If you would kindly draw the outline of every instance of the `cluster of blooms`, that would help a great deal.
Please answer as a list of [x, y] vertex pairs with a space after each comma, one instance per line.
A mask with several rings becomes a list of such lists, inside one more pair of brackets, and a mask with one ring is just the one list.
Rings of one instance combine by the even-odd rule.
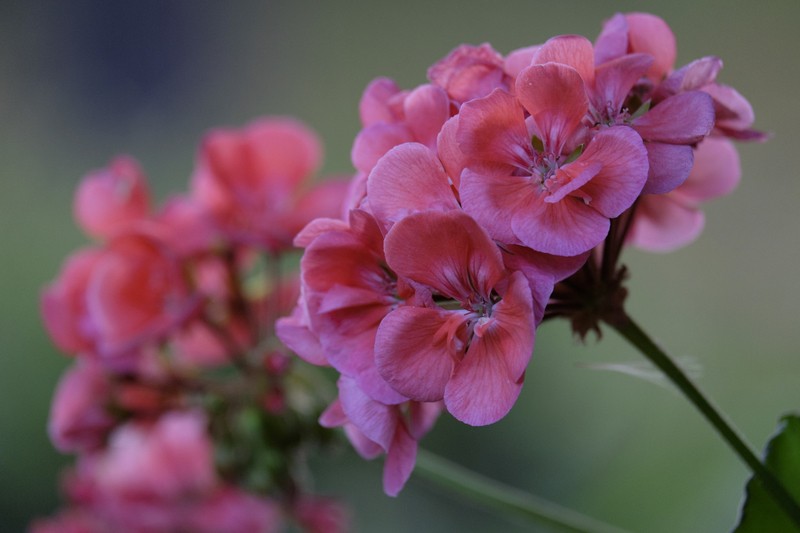
[[49, 433], [58, 450], [78, 454], [77, 463], [64, 482], [70, 505], [54, 518], [35, 522], [32, 531], [131, 532], [139, 533], [177, 531], [256, 533], [279, 530], [286, 521], [320, 533], [347, 530], [346, 511], [337, 502], [311, 494], [300, 482], [301, 454], [328, 441], [330, 434], [316, 423], [325, 403], [309, 369], [296, 366], [274, 335], [274, 319], [290, 310], [297, 296], [297, 280], [280, 272], [294, 234], [316, 216], [339, 216], [348, 181], [331, 179], [311, 188], [307, 181], [322, 159], [319, 140], [304, 125], [289, 119], [273, 118], [257, 121], [240, 130], [214, 130], [204, 140], [192, 178], [190, 194], [172, 199], [153, 211], [144, 176], [134, 160], [120, 156], [107, 167], [85, 177], [75, 195], [74, 214], [81, 228], [98, 242], [69, 257], [56, 280], [42, 294], [42, 310], [46, 328], [59, 348], [75, 357], [75, 363], [61, 379], [52, 404]]
[[[390, 496], [399, 493], [414, 467], [418, 440], [430, 429], [441, 410], [470, 425], [492, 424], [505, 416], [518, 398], [534, 345], [536, 327], [543, 319], [554, 287], [596, 260], [609, 236], [649, 250], [670, 250], [693, 240], [703, 225], [700, 203], [731, 191], [739, 179], [739, 161], [729, 139], [762, 139], [763, 134], [750, 129], [754, 116], [749, 104], [736, 90], [715, 81], [723, 63], [716, 57], [704, 57], [675, 70], [676, 44], [670, 28], [656, 15], [618, 14], [607, 21], [594, 44], [582, 36], [564, 35], [502, 56], [488, 44], [458, 47], [428, 70], [429, 83], [404, 91], [386, 77], [375, 80], [366, 88], [359, 107], [363, 128], [353, 144], [352, 159], [356, 170], [346, 218], [316, 219], [297, 235], [295, 244], [305, 249], [301, 264], [301, 295], [291, 316], [278, 320], [277, 335], [304, 360], [337, 369], [339, 397], [321, 416], [323, 426], [343, 426], [355, 449], [367, 459], [385, 452], [384, 489]], [[608, 231], [625, 218], [624, 231]]]

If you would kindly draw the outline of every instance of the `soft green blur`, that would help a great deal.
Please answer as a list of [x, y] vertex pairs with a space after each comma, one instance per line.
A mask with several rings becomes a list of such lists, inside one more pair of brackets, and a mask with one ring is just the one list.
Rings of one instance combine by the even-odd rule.
[[[120, 153], [132, 153], [144, 166], [160, 199], [186, 189], [197, 143], [206, 129], [219, 125], [240, 125], [261, 114], [297, 115], [318, 130], [327, 147], [326, 173], [350, 173], [349, 149], [359, 126], [357, 104], [364, 86], [375, 76], [391, 76], [406, 88], [425, 82], [426, 67], [460, 43], [490, 42], [502, 53], [567, 32], [595, 38], [603, 20], [618, 10], [652, 11], [666, 19], [678, 37], [679, 65], [704, 55], [719, 55], [726, 63], [720, 78], [747, 96], [756, 110], [757, 126], [775, 135], [767, 144], [741, 146], [743, 181], [736, 194], [708, 206], [706, 231], [694, 245], [666, 256], [629, 252], [626, 259], [631, 269], [629, 312], [674, 355], [691, 357], [704, 368], [700, 384], [759, 449], [783, 412], [800, 409], [800, 286], [795, 275], [800, 261], [800, 181], [797, 174], [800, 68], [797, 58], [800, 5], [796, 0], [770, 2], [685, 0], [656, 3], [562, 0], [549, 2], [405, 1], [362, 0], [346, 2], [77, 1], [23, 2], [0, 2], [0, 242], [4, 258], [0, 273], [0, 532], [21, 531], [32, 517], [51, 514], [57, 506], [58, 470], [68, 461], [52, 450], [45, 433], [50, 398], [58, 377], [69, 362], [48, 341], [38, 318], [38, 293], [70, 252], [88, 242], [71, 221], [71, 194], [80, 177]], [[422, 445], [476, 470], [630, 530], [659, 533], [728, 531], [735, 522], [747, 471], [685, 400], [670, 389], [624, 375], [585, 368], [595, 362], [640, 361], [641, 357], [611, 333], [584, 346], [573, 340], [565, 322], [542, 326], [523, 394], [509, 416], [493, 427], [469, 428], [444, 417]], [[413, 478], [396, 500], [381, 494], [380, 462], [364, 463], [350, 452], [314, 461], [318, 489], [342, 496], [351, 504], [359, 532], [529, 531], [533, 529], [437, 492], [435, 487]]]

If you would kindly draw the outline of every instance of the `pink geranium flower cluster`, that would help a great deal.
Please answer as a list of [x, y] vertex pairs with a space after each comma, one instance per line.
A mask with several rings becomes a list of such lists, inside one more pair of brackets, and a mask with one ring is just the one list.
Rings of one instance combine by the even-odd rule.
[[418, 440], [430, 429], [440, 410], [476, 427], [497, 422], [507, 414], [519, 396], [534, 345], [536, 328], [544, 317], [554, 287], [597, 258], [607, 238], [619, 239], [619, 231], [608, 232], [620, 219], [628, 220], [620, 239], [649, 250], [669, 250], [695, 239], [702, 224], [701, 203], [731, 190], [739, 176], [738, 159], [728, 139], [760, 139], [764, 135], [750, 129], [754, 116], [746, 100], [733, 89], [715, 81], [722, 62], [714, 57], [702, 58], [675, 70], [675, 38], [663, 20], [650, 14], [636, 13], [611, 17], [594, 44], [584, 37], [567, 34], [502, 56], [489, 45], [458, 47], [428, 70], [429, 83], [405, 91], [387, 78], [376, 79], [366, 88], [359, 107], [363, 128], [353, 144], [352, 159], [358, 173], [353, 181], [348, 216], [314, 220], [294, 239], [305, 251], [301, 263], [301, 295], [291, 316], [278, 321], [277, 335], [304, 360], [339, 371], [339, 397], [322, 416], [323, 426], [343, 426], [356, 450], [367, 459], [385, 452], [384, 490], [397, 495], [413, 469]]
[[319, 392], [312, 387], [296, 387], [287, 395], [288, 380], [300, 372], [274, 335], [274, 319], [288, 312], [297, 296], [297, 279], [280, 273], [282, 259], [292, 251], [292, 236], [316, 216], [338, 217], [348, 185], [347, 180], [328, 180], [312, 186], [309, 181], [321, 161], [321, 145], [312, 130], [292, 119], [266, 118], [239, 129], [219, 129], [208, 134], [200, 150], [189, 194], [173, 198], [154, 210], [145, 178], [135, 160], [118, 156], [107, 167], [85, 176], [75, 195], [74, 213], [79, 225], [96, 243], [68, 257], [57, 279], [44, 290], [41, 303], [46, 327], [57, 346], [76, 360], [62, 378], [53, 400], [49, 426], [50, 437], [59, 450], [78, 454], [77, 464], [64, 483], [70, 506], [57, 517], [34, 524], [33, 531], [151, 532], [174, 531], [257, 533], [279, 530], [287, 520], [316, 533], [346, 530], [348, 522], [339, 503], [312, 495], [302, 486], [297, 472], [304, 449], [322, 444], [328, 437], [318, 429]]

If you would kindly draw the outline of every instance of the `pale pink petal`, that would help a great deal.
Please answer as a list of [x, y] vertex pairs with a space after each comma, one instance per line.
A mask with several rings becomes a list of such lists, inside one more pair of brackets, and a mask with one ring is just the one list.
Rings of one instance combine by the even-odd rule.
[[555, 174], [547, 180], [547, 189], [549, 193], [544, 197], [544, 201], [548, 203], [554, 203], [560, 201], [569, 194], [579, 189], [596, 176], [602, 170], [603, 166], [600, 162], [591, 160], [587, 158], [581, 158], [556, 170]]
[[700, 143], [695, 151], [694, 164], [688, 178], [674, 193], [691, 206], [731, 193], [735, 189], [741, 179], [741, 167], [738, 153], [734, 145], [726, 139], [710, 137]]
[[602, 30], [597, 39], [594, 47], [595, 61], [596, 65], [600, 65], [606, 62], [623, 56], [628, 50], [628, 25], [625, 17], [622, 13], [618, 13], [604, 22]]
[[688, 145], [678, 145], [654, 142], [645, 143], [649, 165], [648, 178], [642, 190], [642, 194], [662, 194], [673, 190], [685, 182], [692, 168], [694, 156], [692, 147]]
[[486, 97], [467, 102], [460, 108], [457, 138], [461, 151], [470, 158], [478, 160], [505, 164], [527, 169], [532, 159], [532, 148], [524, 118], [524, 110], [513, 96], [501, 90], [495, 90]]
[[651, 54], [655, 60], [648, 72], [648, 77], [655, 82], [660, 82], [673, 68], [677, 54], [677, 48], [674, 34], [664, 20], [654, 15], [646, 13], [629, 13], [625, 15], [628, 28], [628, 52], [639, 52]]
[[594, 53], [591, 41], [582, 36], [576, 35], [561, 35], [548, 40], [538, 49], [533, 59], [534, 64], [544, 64], [550, 62], [560, 63], [573, 67], [583, 79], [586, 84], [590, 86], [594, 81], [595, 71]]
[[450, 97], [457, 102], [461, 103], [485, 96], [496, 88], [507, 88], [504, 83], [503, 60], [502, 56], [491, 47], [487, 42], [479, 46], [461, 45], [456, 48], [447, 56], [430, 67], [428, 71], [428, 79], [433, 83], [445, 89]]
[[360, 456], [367, 460], [373, 459], [386, 452], [381, 446], [368, 438], [353, 424], [347, 423], [344, 427], [345, 434], [353, 447]]
[[409, 417], [409, 431], [414, 439], [418, 441], [430, 431], [441, 413], [443, 407], [441, 402], [416, 402], [412, 401], [408, 403]]
[[291, 118], [271, 117], [255, 121], [246, 126], [243, 133], [249, 147], [248, 158], [238, 162], [237, 166], [242, 164], [251, 165], [250, 170], [264, 176], [273, 176], [280, 181], [287, 180], [291, 183], [297, 184], [316, 172], [322, 160], [322, 146], [317, 134], [300, 122]]
[[[455, 418], [469, 425], [480, 426], [496, 422], [508, 413], [520, 393], [524, 374], [517, 374], [523, 362], [527, 364], [533, 348], [533, 323], [532, 310], [528, 306], [529, 320], [525, 320], [526, 311], [518, 309], [513, 305], [499, 318], [490, 319], [482, 336], [474, 338], [464, 359], [457, 367], [446, 387], [444, 400], [446, 408]], [[518, 295], [520, 300], [530, 299], [528, 288], [519, 286], [515, 289], [525, 294]], [[519, 272], [516, 277], [524, 283], [523, 275]], [[515, 368], [509, 368], [509, 360]]]
[[350, 184], [349, 178], [347, 179], [329, 179], [319, 182], [301, 195], [298, 199], [294, 208], [286, 217], [284, 223], [287, 231], [294, 238], [308, 223], [317, 218], [333, 218], [341, 215]]
[[367, 189], [371, 209], [375, 217], [387, 227], [412, 213], [425, 210], [441, 210], [445, 211], [459, 208], [449, 182], [448, 177], [435, 153], [428, 148], [418, 143], [407, 143], [393, 149], [380, 160], [368, 178]]
[[414, 140], [413, 134], [405, 124], [387, 123], [375, 123], [361, 130], [357, 136], [352, 147], [351, 158], [354, 165], [360, 172], [369, 173], [384, 154], [394, 147], [406, 142], [410, 142]]
[[40, 301], [40, 308], [45, 327], [52, 340], [60, 350], [72, 354], [90, 351], [94, 344], [93, 329], [86, 311], [86, 291], [94, 269], [103, 252], [97, 249], [82, 249], [70, 256], [63, 265], [57, 279], [43, 290]]
[[532, 64], [535, 53], [541, 45], [534, 45], [532, 46], [526, 47], [514, 50], [506, 56], [504, 64], [505, 73], [515, 79], [521, 71]]
[[488, 173], [480, 174], [467, 169], [462, 174], [461, 186], [459, 191], [464, 211], [470, 215], [496, 240], [506, 244], [521, 243], [511, 228], [514, 215], [528, 210], [533, 200], [534, 189], [529, 176], [514, 176], [506, 174]]
[[444, 394], [445, 386], [451, 375], [455, 362], [465, 347], [463, 316], [435, 309], [406, 306], [397, 309], [388, 314], [379, 326], [375, 342], [375, 360], [379, 373], [395, 390], [413, 400], [429, 402], [441, 400]]
[[656, 92], [655, 99], [659, 100], [677, 93], [701, 89], [705, 86], [714, 82], [718, 73], [722, 67], [722, 60], [713, 56], [708, 56], [693, 61], [673, 72], [659, 85]]
[[362, 95], [359, 105], [359, 111], [362, 124], [366, 127], [379, 122], [393, 122], [398, 118], [396, 112], [389, 102], [399, 94], [401, 90], [394, 81], [388, 78], [380, 77], [370, 82]]
[[557, 255], [572, 256], [582, 253], [599, 244], [607, 235], [609, 227], [609, 219], [579, 198], [568, 197], [554, 204], [548, 204], [531, 196], [527, 206], [520, 205], [512, 220], [512, 230], [520, 242], [538, 251]]
[[295, 237], [293, 244], [297, 247], [304, 248], [310, 245], [314, 239], [323, 234], [332, 231], [345, 231], [348, 227], [348, 223], [340, 219], [322, 218], [316, 218], [307, 224]]
[[516, 81], [516, 96], [530, 114], [538, 129], [543, 135], [544, 146], [553, 153], [560, 154], [567, 142], [581, 123], [588, 110], [588, 100], [583, 80], [578, 72], [572, 67], [560, 64], [549, 63], [544, 65], [534, 65], [522, 71]]
[[476, 326], [474, 343], [478, 339], [490, 346], [493, 353], [502, 354], [510, 375], [511, 379], [521, 379], [531, 358], [534, 346], [535, 336], [535, 325], [531, 292], [525, 275], [521, 272], [514, 272], [510, 277], [508, 286], [502, 294], [502, 300], [495, 305], [491, 314], [491, 319], [484, 325]]
[[755, 119], [754, 112], [752, 107], [748, 100], [732, 87], [726, 85], [714, 83], [703, 88], [703, 91], [711, 95], [714, 101], [714, 105], [716, 116], [716, 127], [728, 130], [745, 130], [751, 127]]
[[640, 193], [647, 178], [648, 170], [647, 152], [638, 134], [627, 126], [618, 126], [605, 129], [596, 134], [583, 153], [574, 163], [589, 162], [602, 164], [602, 168], [580, 191], [590, 197], [589, 205], [608, 218], [615, 218], [632, 205]]
[[499, 250], [484, 230], [468, 214], [455, 210], [446, 212], [429, 211], [411, 215], [398, 222], [386, 236], [385, 249], [387, 263], [399, 275], [426, 285], [445, 295], [465, 301], [475, 292], [488, 297], [492, 288], [503, 276], [502, 258]]
[[279, 319], [276, 323], [276, 334], [280, 341], [296, 354], [309, 363], [320, 366], [326, 366], [328, 363], [321, 346], [318, 338], [309, 328], [308, 318], [299, 304], [293, 312], [292, 316]]
[[435, 147], [436, 139], [443, 125], [450, 116], [450, 102], [445, 91], [441, 88], [433, 85], [423, 85], [409, 93], [404, 102], [404, 109], [407, 126], [411, 131], [415, 140], [431, 148]]
[[343, 411], [347, 417], [366, 437], [380, 445], [385, 451], [390, 448], [399, 420], [392, 407], [376, 402], [363, 392], [352, 379], [343, 376], [338, 379], [339, 397]]
[[444, 169], [453, 186], [457, 192], [460, 187], [460, 177], [466, 165], [467, 159], [467, 155], [462, 152], [458, 144], [457, 135], [459, 120], [459, 115], [455, 115], [445, 123], [440, 132], [437, 141], [437, 150], [439, 158]]
[[319, 422], [323, 427], [330, 428], [338, 427], [342, 426], [349, 421], [341, 405], [341, 401], [337, 398], [326, 408], [320, 416]]
[[406, 429], [404, 424], [398, 424], [395, 434], [390, 447], [388, 451], [384, 466], [383, 481], [384, 492], [390, 496], [397, 496], [409, 478], [414, 468], [418, 446], [417, 441], [413, 439]]
[[645, 141], [663, 142], [673, 144], [695, 144], [709, 134], [714, 125], [715, 116], [713, 103], [708, 94], [698, 91], [692, 91], [675, 95], [661, 102], [633, 122], [633, 126]]
[[668, 195], [644, 195], [637, 206], [636, 217], [628, 237], [630, 244], [642, 249], [655, 252], [669, 252], [690, 243], [698, 237], [704, 227], [704, 215], [699, 209], [687, 206]]

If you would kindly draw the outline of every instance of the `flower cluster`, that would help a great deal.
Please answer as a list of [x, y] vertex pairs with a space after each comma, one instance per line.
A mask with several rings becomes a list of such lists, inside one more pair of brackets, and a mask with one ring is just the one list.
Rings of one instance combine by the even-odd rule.
[[75, 194], [74, 213], [79, 226], [97, 243], [73, 254], [42, 296], [42, 311], [47, 330], [59, 348], [76, 359], [59, 383], [52, 406], [48, 432], [59, 450], [78, 454], [76, 466], [65, 478], [65, 491], [72, 505], [54, 518], [35, 523], [33, 531], [147, 532], [178, 531], [257, 533], [280, 530], [282, 522], [291, 521], [307, 530], [325, 533], [347, 529], [345, 512], [337, 502], [310, 494], [301, 483], [302, 454], [310, 447], [325, 444], [330, 436], [316, 424], [325, 400], [308, 368], [296, 366], [274, 335], [275, 318], [288, 312], [297, 296], [297, 279], [280, 272], [295, 233], [316, 216], [339, 216], [348, 185], [347, 180], [329, 180], [313, 186], [308, 181], [321, 161], [321, 146], [314, 133], [294, 120], [268, 117], [237, 130], [216, 129], [205, 137], [191, 180], [191, 191], [153, 210], [145, 178], [136, 162], [124, 156], [84, 178]]
[[[607, 21], [594, 44], [582, 36], [565, 35], [502, 56], [488, 44], [458, 47], [428, 70], [429, 83], [404, 91], [388, 78], [376, 79], [366, 88], [359, 107], [363, 127], [351, 148], [356, 171], [346, 218], [315, 219], [294, 240], [305, 251], [301, 263], [301, 295], [291, 316], [278, 321], [277, 336], [301, 357], [314, 364], [331, 366], [340, 373], [338, 398], [322, 416], [323, 426], [343, 426], [357, 451], [367, 459], [385, 452], [384, 490], [397, 495], [413, 469], [418, 442], [442, 410], [469, 425], [488, 425], [505, 417], [519, 396], [534, 345], [536, 327], [544, 319], [555, 285], [567, 283], [599, 258], [609, 239], [653, 250], [669, 250], [695, 239], [703, 224], [700, 203], [730, 191], [739, 178], [738, 160], [729, 139], [761, 139], [764, 135], [751, 129], [753, 111], [740, 93], [715, 81], [722, 64], [717, 57], [704, 57], [675, 70], [676, 46], [672, 32], [662, 19], [645, 13], [619, 14]], [[611, 274], [621, 277], [615, 266], [617, 251], [605, 256]]]

